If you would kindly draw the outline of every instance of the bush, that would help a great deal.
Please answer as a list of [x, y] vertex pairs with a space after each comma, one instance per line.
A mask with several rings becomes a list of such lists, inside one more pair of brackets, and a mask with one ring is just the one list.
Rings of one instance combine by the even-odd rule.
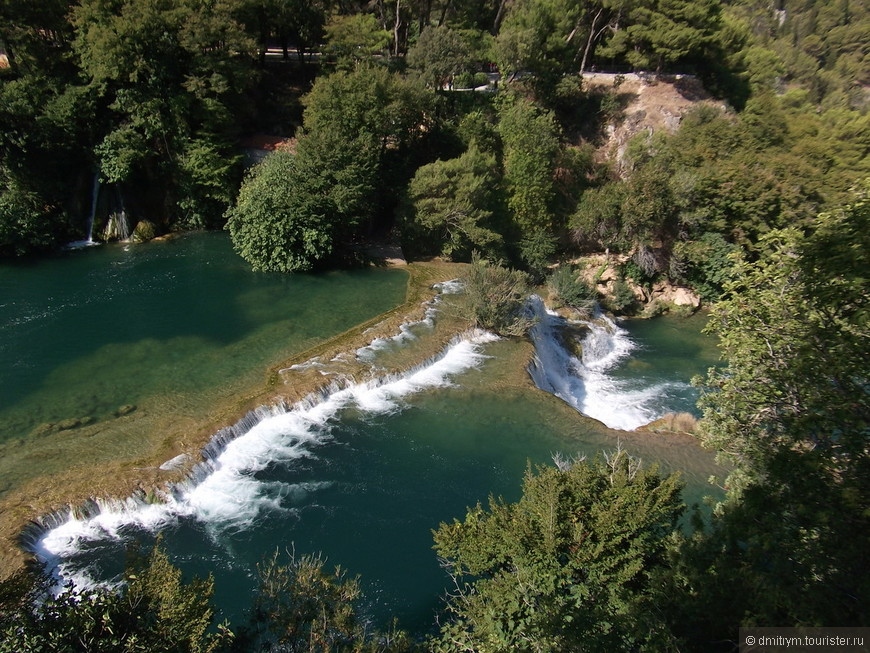
[[534, 283], [540, 283], [545, 278], [550, 261], [557, 249], [557, 238], [545, 231], [541, 230], [534, 232], [520, 241], [520, 256], [525, 263]]
[[470, 269], [464, 279], [465, 291], [463, 298], [465, 311], [469, 319], [478, 327], [489, 330], [501, 335], [514, 336], [524, 335], [532, 325], [532, 321], [524, 312], [525, 303], [530, 291], [526, 274], [520, 271], [507, 268], [480, 258], [479, 254], [473, 252]]
[[579, 278], [578, 270], [573, 266], [560, 266], [550, 276], [548, 280], [548, 286], [563, 304], [589, 313], [594, 307], [597, 299], [597, 291], [587, 283]]
[[474, 78], [472, 74], [468, 72], [463, 72], [454, 76], [454, 84], [455, 88], [465, 89], [473, 87], [474, 82]]
[[609, 306], [615, 313], [625, 313], [630, 312], [635, 308], [637, 300], [631, 287], [624, 278], [618, 278], [614, 284], [613, 295], [609, 302]]

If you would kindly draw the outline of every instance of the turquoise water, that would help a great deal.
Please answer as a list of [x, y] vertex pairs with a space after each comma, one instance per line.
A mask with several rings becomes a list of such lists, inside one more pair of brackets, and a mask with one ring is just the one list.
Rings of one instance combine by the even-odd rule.
[[98, 420], [108, 419], [122, 405], [138, 405], [147, 399], [163, 395], [173, 408], [207, 406], [204, 394], [222, 394], [262, 373], [267, 366], [394, 307], [404, 299], [407, 276], [403, 271], [374, 269], [295, 276], [253, 273], [233, 251], [226, 233], [190, 234], [168, 242], [131, 246], [104, 246], [75, 251], [29, 264], [0, 266], [0, 441], [24, 436], [43, 423], [86, 417]]
[[[228, 235], [221, 233], [189, 234], [170, 241], [131, 246], [107, 245], [69, 252], [35, 262], [0, 266], [0, 497], [8, 496], [38, 478], [40, 485], [33, 490], [62, 501], [70, 474], [79, 485], [99, 464], [149, 466], [157, 449], [171, 457], [185, 448], [189, 434], [212, 417], [215, 406], [232, 404], [265, 383], [266, 370], [292, 355], [392, 308], [404, 301], [408, 277], [405, 271], [374, 269], [295, 276], [253, 273], [232, 250]], [[86, 487], [92, 492], [102, 493], [99, 477]]]
[[[559, 399], [534, 387], [526, 371], [532, 348], [519, 340], [484, 341], [442, 359], [438, 375], [426, 367], [409, 384], [404, 377], [388, 384], [389, 393], [366, 390], [325, 410], [313, 407], [298, 419], [292, 413], [262, 422], [255, 438], [240, 438], [217, 474], [188, 493], [194, 498], [175, 506], [145, 506], [115, 529], [90, 529], [97, 537], [74, 537], [57, 545], [64, 573], [80, 578], [110, 579], [119, 573], [131, 542], [149, 546], [159, 531], [173, 559], [188, 575], [214, 573], [220, 617], [241, 624], [253, 599], [257, 563], [274, 551], [317, 552], [362, 580], [365, 614], [380, 628], [396, 615], [401, 626], [416, 633], [431, 632], [448, 581], [432, 551], [432, 531], [441, 522], [463, 517], [467, 507], [494, 495], [517, 500], [527, 464], [548, 464], [555, 453], [592, 456], [621, 446], [650, 464], [660, 460], [667, 471], [680, 471], [686, 482], [685, 502], [696, 503], [715, 491], [705, 480], [721, 470], [690, 438], [609, 430]], [[1, 268], [0, 420], [3, 438], [22, 438], [15, 451], [26, 450], [43, 423], [86, 416], [111, 430], [119, 406], [136, 405], [135, 415], [159, 414], [177, 420], [207, 417], [209, 406], [260, 377], [269, 365], [394, 306], [405, 296], [405, 273], [375, 270], [289, 277], [252, 274], [232, 252], [224, 234], [201, 234], [141, 247], [99, 247], [31, 265]], [[699, 333], [703, 317], [684, 322], [668, 319], [624, 324], [638, 348], [611, 372], [614, 378], [648, 388], [663, 384], [685, 390], [683, 398], [664, 397], [662, 409], [690, 409], [695, 396], [686, 381], [716, 361], [712, 341]], [[20, 455], [7, 448], [0, 465], [21, 470]], [[102, 456], [94, 444], [82, 437], [77, 456]], [[55, 457], [39, 461], [45, 466], [66, 464]], [[39, 439], [69, 439], [69, 430]]]
[[[243, 621], [253, 596], [256, 564], [273, 551], [322, 552], [331, 566], [339, 564], [352, 575], [360, 574], [366, 598], [364, 613], [382, 628], [396, 615], [402, 626], [416, 633], [431, 632], [448, 582], [432, 551], [432, 531], [441, 522], [464, 517], [466, 508], [495, 494], [515, 501], [519, 496], [522, 476], [528, 464], [550, 464], [554, 453], [589, 456], [621, 446], [650, 464], [661, 460], [666, 471], [680, 471], [687, 484], [685, 502], [695, 504], [714, 491], [705, 480], [719, 471], [709, 456], [686, 438], [611, 431], [581, 415], [560, 400], [521, 380], [529, 349], [517, 342], [503, 341], [483, 345], [481, 366], [451, 376], [452, 385], [429, 388], [403, 397], [393, 408], [374, 412], [349, 405], [326, 420], [310, 441], [297, 437], [274, 440], [275, 461], [254, 466], [249, 476], [259, 488], [248, 496], [263, 505], [254, 516], [238, 505], [211, 506], [171, 520], [162, 528], [163, 540], [176, 563], [189, 574], [216, 574], [216, 600], [224, 617], [235, 623]], [[119, 530], [123, 538], [102, 537], [77, 543], [75, 554], [65, 556], [67, 574], [106, 578], [120, 572], [125, 548], [131, 538], [150, 546], [154, 529], [131, 523]], [[305, 444], [289, 455], [282, 447], [301, 442]], [[233, 485], [234, 497], [248, 490]]]

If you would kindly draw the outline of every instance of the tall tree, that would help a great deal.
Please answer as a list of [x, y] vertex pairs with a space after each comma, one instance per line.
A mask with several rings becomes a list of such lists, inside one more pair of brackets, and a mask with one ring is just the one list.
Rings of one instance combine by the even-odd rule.
[[408, 188], [409, 205], [403, 237], [413, 249], [433, 251], [434, 247], [440, 247], [439, 253], [454, 260], [468, 260], [474, 248], [488, 256], [499, 255], [504, 240], [494, 227], [500, 209], [501, 192], [495, 157], [481, 153], [473, 144], [470, 149], [458, 158], [428, 164], [418, 169]]
[[528, 236], [539, 229], [552, 234], [556, 226], [554, 211], [556, 196], [554, 177], [556, 158], [559, 152], [559, 130], [552, 112], [544, 111], [528, 100], [519, 96], [513, 96], [499, 113], [499, 133], [502, 139], [504, 152], [503, 163], [508, 195], [508, 208], [523, 237]]
[[429, 27], [424, 30], [417, 41], [408, 51], [407, 60], [409, 66], [419, 71], [428, 86], [437, 89], [441, 89], [448, 85], [452, 85], [453, 78], [458, 74], [469, 70], [472, 65], [472, 53], [469, 44], [460, 32], [443, 25], [435, 27]]
[[655, 644], [662, 628], [649, 608], [650, 573], [664, 562], [665, 539], [676, 527], [676, 521], [683, 509], [678, 476], [661, 477], [655, 469], [647, 469], [622, 450], [590, 463], [579, 461], [556, 468], [529, 469], [523, 481], [523, 497], [515, 504], [491, 498], [488, 510], [479, 505], [469, 510], [464, 522], [442, 523], [435, 533], [436, 550], [457, 584], [447, 608], [452, 619], [443, 626], [435, 649], [446, 651], [634, 650], [639, 644]]
[[[105, 136], [95, 150], [104, 181], [127, 182], [150, 189], [159, 188], [164, 210], [173, 218], [191, 213], [178, 207], [178, 180], [199, 194], [207, 193], [189, 167], [191, 152], [213, 150], [232, 160], [229, 142], [240, 96], [250, 82], [249, 70], [254, 44], [234, 17], [236, 5], [228, 0], [149, 0], [108, 3], [97, 0], [83, 0], [71, 17], [76, 28], [75, 50], [87, 82], [100, 96], [99, 126]], [[189, 226], [206, 226], [219, 220], [226, 205], [223, 200], [216, 207], [203, 206]], [[225, 184], [225, 175], [213, 181]]]
[[870, 292], [866, 279], [870, 241], [870, 184], [866, 184], [851, 204], [821, 216], [809, 235], [794, 229], [776, 231], [761, 239], [766, 254], [757, 262], [741, 262], [710, 322], [719, 337], [727, 366], [709, 373], [700, 436], [734, 466], [727, 480], [729, 496], [709, 530], [696, 535], [680, 548], [674, 572], [664, 580], [660, 604], [681, 640], [697, 650], [733, 650], [736, 625], [863, 625], [870, 617], [870, 584], [866, 572], [866, 543], [870, 538], [870, 391], [870, 367], [865, 354], [870, 343]]

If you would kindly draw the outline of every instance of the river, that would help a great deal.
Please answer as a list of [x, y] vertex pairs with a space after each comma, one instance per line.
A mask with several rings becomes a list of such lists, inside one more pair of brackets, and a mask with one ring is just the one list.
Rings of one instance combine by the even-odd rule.
[[[216, 574], [216, 600], [222, 617], [239, 624], [252, 602], [256, 564], [273, 551], [318, 552], [353, 575], [360, 574], [365, 595], [364, 613], [381, 628], [395, 615], [401, 626], [418, 633], [431, 631], [447, 581], [432, 551], [432, 530], [441, 522], [463, 517], [467, 507], [494, 495], [516, 500], [527, 464], [547, 464], [555, 454], [589, 456], [622, 447], [651, 465], [659, 460], [666, 471], [681, 471], [687, 485], [685, 500], [699, 505], [706, 494], [716, 494], [706, 478], [720, 472], [710, 454], [699, 449], [689, 437], [615, 430], [580, 414], [573, 403], [536, 388], [526, 368], [536, 352], [527, 341], [495, 339], [483, 333], [468, 333], [445, 348], [442, 354], [407, 372], [364, 383], [344, 382], [312, 402], [260, 412], [239, 424], [238, 432], [211, 450], [193, 479], [156, 504], [140, 500], [107, 505], [87, 519], [62, 520], [35, 545], [48, 564], [80, 582], [111, 579], [120, 573], [130, 542], [150, 545], [159, 532], [174, 561], [188, 574]], [[644, 411], [654, 417], [667, 410], [690, 409], [694, 398], [688, 379], [716, 362], [713, 343], [700, 333], [703, 317], [683, 321], [663, 317], [652, 322], [628, 321], [617, 328], [625, 351], [598, 369], [618, 413]], [[372, 368], [410, 340], [426, 339], [428, 323], [404, 330], [412, 335], [357, 352]], [[350, 286], [341, 302], [364, 293], [351, 273], [338, 277], [327, 301], [337, 302], [338, 286]], [[271, 305], [296, 281], [275, 281]], [[576, 368], [569, 354], [557, 358], [567, 362], [560, 374]], [[211, 263], [237, 270], [236, 260]], [[318, 278], [292, 277], [300, 282], [320, 284]], [[206, 307], [214, 321], [225, 311]], [[276, 309], [292, 312], [299, 299]], [[201, 235], [188, 242], [194, 249]]]

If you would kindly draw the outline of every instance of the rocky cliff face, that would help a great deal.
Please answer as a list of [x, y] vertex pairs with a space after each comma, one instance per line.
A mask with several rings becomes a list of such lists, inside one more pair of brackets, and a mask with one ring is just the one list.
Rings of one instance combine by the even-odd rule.
[[[688, 314], [697, 310], [701, 304], [701, 297], [690, 288], [673, 284], [666, 280], [657, 281], [648, 287], [642, 286], [629, 277], [626, 281], [642, 309], [642, 313], [648, 316], [673, 311]], [[581, 277], [588, 284], [596, 289], [602, 301], [606, 304], [613, 300], [616, 283], [619, 276], [619, 266], [626, 262], [630, 257], [626, 255], [610, 254], [593, 254], [573, 262], [582, 268]]]
[[656, 75], [652, 73], [632, 73], [621, 75], [606, 73], [587, 73], [583, 75], [585, 87], [590, 90], [614, 91], [623, 107], [620, 117], [607, 127], [608, 140], [599, 150], [601, 155], [616, 163], [617, 170], [622, 172], [624, 168], [626, 147], [630, 139], [639, 133], [651, 134], [663, 130], [672, 133], [677, 130], [684, 115], [699, 104], [724, 107], [724, 103], [711, 98], [697, 78], [691, 75]]

